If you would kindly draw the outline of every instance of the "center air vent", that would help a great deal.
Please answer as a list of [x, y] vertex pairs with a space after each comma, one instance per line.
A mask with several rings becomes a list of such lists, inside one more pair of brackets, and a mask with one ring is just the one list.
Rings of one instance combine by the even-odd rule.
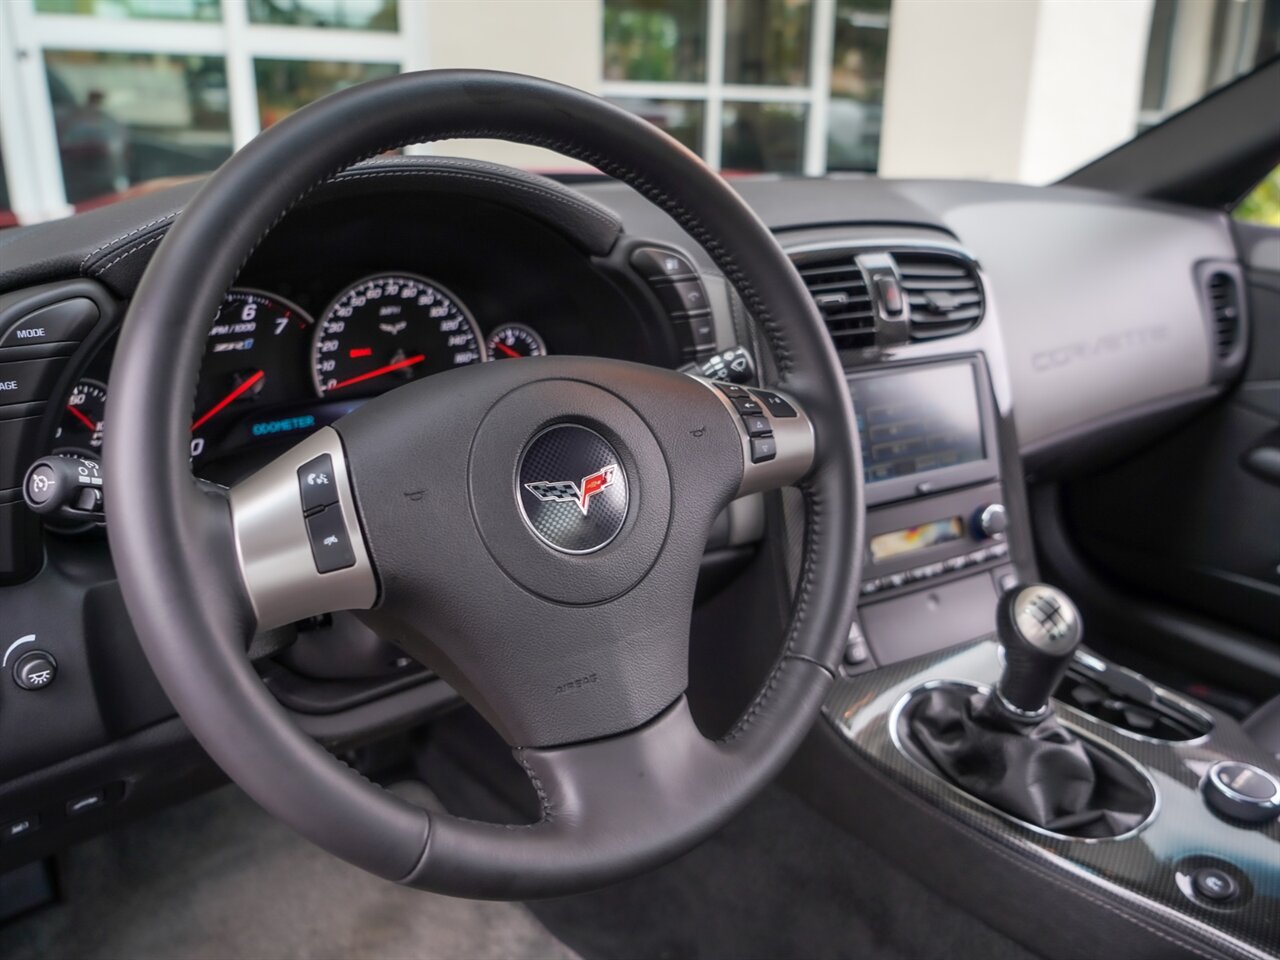
[[1218, 271], [1210, 274], [1207, 285], [1215, 340], [1215, 349], [1219, 359], [1226, 359], [1231, 356], [1239, 340], [1240, 322], [1239, 293], [1235, 278], [1226, 272]]
[[984, 304], [981, 282], [972, 263], [963, 258], [947, 254], [928, 252], [895, 251], [893, 255], [897, 263], [901, 284], [910, 304], [910, 331], [912, 340], [927, 340], [959, 334], [975, 327], [982, 320]]
[[835, 346], [841, 350], [875, 346], [875, 317], [865, 278], [855, 259], [854, 251], [832, 251], [815, 254], [805, 254], [796, 258], [797, 269], [819, 308]]

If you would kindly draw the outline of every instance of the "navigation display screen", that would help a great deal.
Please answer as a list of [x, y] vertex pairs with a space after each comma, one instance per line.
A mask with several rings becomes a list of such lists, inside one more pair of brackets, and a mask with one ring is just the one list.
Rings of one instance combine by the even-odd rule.
[[898, 373], [857, 379], [850, 384], [860, 432], [865, 481], [869, 484], [981, 460], [985, 453], [974, 371], [970, 363], [923, 367]]

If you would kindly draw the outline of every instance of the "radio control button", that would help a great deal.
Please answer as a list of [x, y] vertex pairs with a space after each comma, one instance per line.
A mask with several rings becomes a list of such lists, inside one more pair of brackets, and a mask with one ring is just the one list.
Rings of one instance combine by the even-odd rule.
[[753, 394], [773, 417], [783, 419], [795, 418], [799, 415], [792, 406], [781, 396], [770, 391], [752, 390]]
[[777, 454], [776, 440], [771, 436], [752, 438], [751, 443], [751, 461], [756, 464], [773, 460]]
[[762, 409], [759, 403], [750, 397], [732, 397], [732, 403], [739, 414], [744, 416], [761, 414]]
[[742, 417], [744, 425], [750, 437], [763, 437], [772, 435], [772, 427], [768, 419], [762, 416], [756, 415], [748, 415]]

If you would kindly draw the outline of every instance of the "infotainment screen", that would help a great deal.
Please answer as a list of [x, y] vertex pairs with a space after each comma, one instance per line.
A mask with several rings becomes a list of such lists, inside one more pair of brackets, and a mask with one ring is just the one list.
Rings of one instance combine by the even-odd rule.
[[861, 437], [865, 482], [871, 484], [981, 460], [986, 456], [974, 369], [970, 363], [950, 363], [914, 368], [888, 374], [858, 378], [850, 383]]

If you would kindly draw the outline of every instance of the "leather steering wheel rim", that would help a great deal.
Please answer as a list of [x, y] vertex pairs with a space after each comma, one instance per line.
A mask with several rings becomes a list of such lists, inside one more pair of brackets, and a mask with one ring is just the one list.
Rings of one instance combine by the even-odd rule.
[[[177, 710], [214, 760], [263, 807], [327, 850], [389, 880], [460, 896], [513, 899], [558, 895], [620, 879], [676, 857], [718, 828], [783, 767], [819, 713], [852, 621], [861, 557], [862, 479], [855, 424], [843, 373], [815, 306], [777, 241], [733, 190], [689, 151], [639, 118], [584, 92], [520, 75], [476, 71], [428, 71], [374, 82], [330, 96], [291, 115], [251, 142], [212, 175], [168, 232], [143, 276], [124, 323], [113, 366], [104, 459], [109, 540], [126, 604], [149, 662]], [[801, 406], [813, 430], [813, 464], [796, 482], [806, 500], [804, 548], [792, 614], [779, 658], [755, 699], [730, 733], [715, 743], [697, 736], [674, 676], [663, 689], [678, 695], [656, 710], [645, 702], [577, 743], [549, 733], [511, 744], [542, 800], [543, 817], [531, 827], [501, 827], [423, 811], [362, 778], [301, 732], [258, 678], [245, 653], [259, 620], [245, 581], [227, 494], [194, 480], [187, 454], [190, 417], [205, 339], [227, 288], [266, 233], [312, 189], [359, 160], [412, 142], [481, 137], [535, 144], [584, 161], [632, 186], [675, 219], [709, 253], [763, 329], [778, 365], [777, 387]], [[686, 378], [615, 362], [555, 359], [536, 371], [554, 379], [553, 398], [598, 384], [643, 395], [674, 391], [683, 407], [698, 406], [727, 439], [737, 418], [719, 411], [724, 400]], [[349, 451], [370, 445], [376, 412], [372, 404], [334, 426]], [[388, 555], [371, 534], [369, 551], [379, 563], [379, 595], [370, 616], [389, 605], [394, 586]], [[360, 471], [353, 458], [353, 487], [362, 495], [361, 526], [374, 532], [373, 471]], [[678, 444], [653, 426], [669, 413], [638, 408], [668, 457]], [[673, 517], [691, 498], [672, 465]], [[719, 501], [691, 514], [694, 526], [709, 522]], [[732, 497], [732, 484], [720, 477], [718, 497]], [[695, 528], [683, 541], [700, 549]]]

